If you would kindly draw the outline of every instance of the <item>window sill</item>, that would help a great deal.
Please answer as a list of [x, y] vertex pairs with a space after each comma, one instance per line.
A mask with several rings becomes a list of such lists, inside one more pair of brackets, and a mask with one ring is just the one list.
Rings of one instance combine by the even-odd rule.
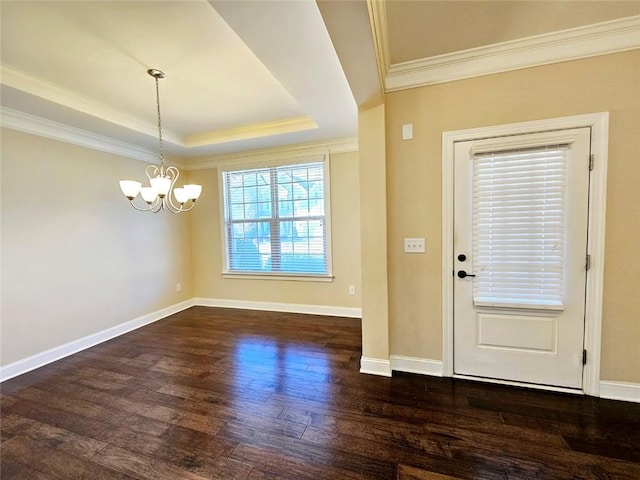
[[289, 274], [250, 273], [222, 272], [222, 278], [227, 279], [263, 280], [297, 281], [329, 283], [333, 282], [334, 276], [332, 275], [315, 275], [295, 274], [287, 273]]

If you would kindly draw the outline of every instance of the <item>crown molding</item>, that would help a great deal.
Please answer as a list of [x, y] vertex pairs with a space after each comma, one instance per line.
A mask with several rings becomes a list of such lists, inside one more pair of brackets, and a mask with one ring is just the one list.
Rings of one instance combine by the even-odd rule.
[[[84, 97], [54, 84], [39, 79], [5, 65], [0, 65], [1, 84], [85, 114], [93, 116], [152, 137], [157, 135], [157, 126], [146, 123], [127, 115], [111, 107]], [[202, 133], [184, 138], [171, 130], [163, 129], [163, 138], [165, 142], [187, 149], [195, 147], [208, 146], [235, 141], [308, 130], [319, 127], [308, 115], [286, 119]]]
[[382, 95], [384, 98], [385, 88], [385, 77], [390, 67], [390, 52], [388, 34], [388, 28], [386, 12], [386, 2], [378, 0], [367, 0], [367, 7], [369, 14], [369, 18], [375, 53], [376, 56], [379, 81], [382, 86]]
[[318, 126], [308, 115], [291, 118], [221, 130], [205, 133], [188, 137], [184, 143], [187, 148], [202, 146], [206, 146], [234, 141], [250, 139], [295, 132], [318, 128]]
[[158, 157], [156, 153], [148, 149], [76, 128], [4, 107], [0, 111], [0, 125], [6, 128], [88, 148], [150, 163], [158, 163]]
[[502, 72], [608, 54], [640, 48], [640, 15], [611, 21], [550, 33], [428, 58], [390, 65], [385, 78], [385, 90], [389, 92]]
[[[157, 126], [139, 120], [131, 116], [125, 115], [110, 106], [97, 102], [65, 89], [52, 83], [47, 82], [14, 69], [6, 65], [0, 65], [0, 76], [2, 84], [15, 89], [85, 114], [99, 118], [143, 134], [153, 136], [157, 135]], [[183, 147], [183, 142], [179, 135], [173, 132], [164, 130], [163, 136], [166, 141]]]
[[[157, 152], [132, 144], [121, 141], [32, 115], [4, 107], [0, 107], [0, 126], [6, 128], [108, 153], [114, 154], [148, 163], [158, 163], [158, 157]], [[186, 159], [166, 158], [174, 165], [185, 171], [207, 169], [232, 160], [249, 158], [260, 160], [286, 156], [310, 155], [327, 153], [332, 154], [353, 152], [358, 150], [357, 136], [336, 140], [319, 142], [283, 147], [276, 147], [267, 149], [201, 158], [193, 160]]]
[[193, 171], [214, 168], [224, 164], [234, 163], [236, 161], [249, 162], [268, 161], [272, 159], [281, 159], [284, 157], [295, 157], [317, 155], [346, 153], [358, 151], [358, 143], [357, 136], [335, 140], [279, 147], [206, 157], [195, 159], [184, 165], [183, 169], [187, 171]]

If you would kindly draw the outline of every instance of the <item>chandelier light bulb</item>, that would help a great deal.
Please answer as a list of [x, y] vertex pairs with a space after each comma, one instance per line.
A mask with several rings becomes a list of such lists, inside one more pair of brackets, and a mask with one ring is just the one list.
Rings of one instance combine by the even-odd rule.
[[200, 197], [202, 191], [202, 187], [201, 185], [191, 184], [187, 184], [183, 186], [186, 192], [187, 192], [188, 198], [194, 202]]
[[158, 196], [156, 191], [153, 187], [145, 186], [140, 189], [140, 193], [142, 197], [145, 202], [150, 205], [156, 200]]
[[150, 179], [151, 186], [157, 194], [160, 199], [164, 198], [168, 194], [172, 184], [171, 178], [159, 176]]
[[174, 188], [173, 192], [177, 202], [181, 204], [181, 205], [187, 202], [189, 199], [187, 192], [184, 188]]
[[120, 187], [123, 194], [131, 201], [137, 196], [141, 188], [141, 183], [137, 181], [127, 180], [120, 180]]

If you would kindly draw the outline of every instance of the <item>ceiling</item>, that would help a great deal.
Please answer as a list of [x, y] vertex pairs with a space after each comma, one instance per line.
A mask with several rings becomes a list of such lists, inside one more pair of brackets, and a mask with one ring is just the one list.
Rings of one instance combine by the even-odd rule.
[[315, 2], [223, 2], [189, 1], [90, 1], [74, 2], [46, 1], [2, 1], [2, 108], [17, 111], [121, 141], [152, 149], [157, 147], [156, 103], [154, 79], [145, 73], [150, 67], [162, 70], [167, 77], [160, 80], [160, 96], [165, 147], [169, 154], [180, 157], [192, 157], [357, 136], [357, 107]]
[[[484, 1], [444, 0], [412, 1], [393, 0], [386, 2], [386, 10], [390, 63], [395, 64], [471, 49], [588, 25], [640, 14], [640, 0], [617, 1], [613, 0], [520, 0]], [[422, 38], [426, 41], [415, 41]]]
[[438, 1], [367, 0], [157, 1], [59, 1], [1, 0], [1, 92], [3, 123], [8, 116], [45, 121], [45, 126], [59, 125], [153, 152], [158, 147], [154, 80], [145, 71], [151, 67], [164, 71], [167, 77], [159, 81], [165, 149], [173, 157], [186, 163], [222, 154], [356, 137], [357, 133], [357, 108], [382, 102], [385, 75], [397, 65], [405, 65], [527, 37], [640, 15], [640, 1]]

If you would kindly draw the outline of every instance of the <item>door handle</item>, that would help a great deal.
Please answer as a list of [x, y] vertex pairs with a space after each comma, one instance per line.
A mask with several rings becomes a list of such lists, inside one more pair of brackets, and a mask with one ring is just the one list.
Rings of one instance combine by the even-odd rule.
[[476, 277], [476, 275], [474, 274], [469, 274], [465, 271], [463, 270], [461, 270], [457, 272], [457, 276], [462, 279], [463, 279], [467, 277]]

